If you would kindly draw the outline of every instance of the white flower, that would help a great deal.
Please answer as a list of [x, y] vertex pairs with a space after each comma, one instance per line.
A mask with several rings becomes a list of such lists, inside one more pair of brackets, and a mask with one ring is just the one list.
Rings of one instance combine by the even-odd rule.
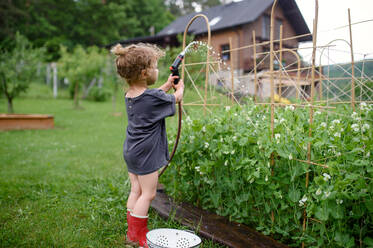
[[231, 152], [232, 156], [235, 152], [235, 150], [232, 150]]
[[331, 177], [329, 174], [325, 173], [323, 173], [324, 181], [327, 181], [332, 178]]
[[359, 116], [358, 115], [356, 112], [353, 112], [351, 115], [352, 118], [355, 119]]
[[335, 127], [332, 125], [330, 126], [330, 130], [332, 130], [333, 131]]
[[234, 116], [238, 116], [237, 113], [234, 113]]
[[209, 147], [209, 143], [205, 142], [204, 147], [207, 148]]
[[265, 180], [267, 183], [268, 179], [268, 176], [266, 175]]
[[367, 109], [367, 104], [365, 102], [361, 102], [360, 107], [361, 110], [367, 110], [368, 108]]
[[200, 172], [200, 166], [196, 166], [195, 169], [197, 172]]
[[289, 154], [289, 160], [292, 160], [293, 159], [292, 154]]
[[351, 127], [352, 128], [354, 132], [359, 132], [359, 125], [355, 123], [356, 124], [352, 124]]
[[320, 188], [316, 191], [316, 195], [320, 195], [322, 192], [322, 190]]
[[332, 124], [339, 124], [340, 122], [340, 120], [338, 119], [336, 119], [332, 121]]
[[224, 164], [226, 167], [228, 165], [228, 161], [226, 160]]
[[336, 155], [337, 156], [341, 156], [341, 152], [337, 152]]
[[202, 131], [202, 132], [206, 132], [206, 130], [205, 126], [203, 126]]
[[268, 168], [270, 168], [270, 162], [268, 162], [267, 165]]
[[280, 124], [286, 121], [285, 120], [284, 118], [283, 118], [280, 119]]
[[302, 196], [304, 197], [299, 201], [299, 206], [303, 206], [306, 201], [307, 201], [307, 197], [306, 196]]
[[326, 192], [324, 193], [326, 198], [328, 198], [330, 196], [331, 192]]
[[366, 123], [366, 125], [365, 123], [362, 127], [362, 132], [364, 132], [370, 128], [370, 125]]
[[316, 111], [315, 113], [315, 117], [317, 115], [319, 115], [322, 113], [320, 111]]
[[294, 109], [295, 109], [293, 105], [288, 105], [290, 106], [286, 106], [285, 109], [285, 110], [289, 110], [294, 111]]
[[233, 136], [233, 140], [236, 141], [237, 139], [237, 137], [235, 136]]
[[338, 204], [342, 204], [343, 202], [343, 200], [341, 199], [336, 199], [336, 203]]
[[370, 157], [370, 150], [366, 155], [366, 157]]
[[338, 132], [337, 132], [333, 135], [336, 137], [341, 137], [341, 134]]
[[231, 107], [230, 106], [226, 106], [225, 110], [226, 108], [226, 111], [229, 111]]
[[188, 116], [187, 115], [186, 120], [188, 124], [192, 122], [191, 118]]
[[277, 140], [281, 138], [281, 135], [279, 134], [275, 134], [275, 139]]
[[326, 128], [327, 125], [326, 122], [322, 122], [320, 125], [321, 127]]
[[224, 142], [223, 138], [221, 136], [220, 142]]

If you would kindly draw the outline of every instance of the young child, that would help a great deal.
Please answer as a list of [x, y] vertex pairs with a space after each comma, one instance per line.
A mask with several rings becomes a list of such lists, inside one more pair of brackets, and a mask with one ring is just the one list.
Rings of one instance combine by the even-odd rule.
[[[149, 89], [148, 86], [154, 84], [158, 77], [157, 60], [165, 54], [155, 46], [144, 44], [130, 45], [123, 48], [119, 43], [111, 50], [117, 57], [115, 62], [118, 74], [129, 84], [129, 89], [125, 95], [125, 100], [128, 119], [128, 123], [123, 150], [123, 155], [127, 165], [131, 188], [127, 203], [127, 219], [128, 227], [127, 234], [125, 238], [126, 242], [133, 244], [137, 244], [141, 247], [148, 247], [146, 240], [148, 213], [149, 206], [156, 194], [156, 188], [158, 181], [158, 170], [167, 164], [169, 157], [165, 123], [165, 118], [175, 114], [175, 103], [180, 102], [183, 96], [184, 86], [182, 79], [176, 86], [172, 83], [177, 76], [169, 76], [167, 82], [157, 89]], [[172, 87], [176, 90], [174, 94], [166, 94]]]

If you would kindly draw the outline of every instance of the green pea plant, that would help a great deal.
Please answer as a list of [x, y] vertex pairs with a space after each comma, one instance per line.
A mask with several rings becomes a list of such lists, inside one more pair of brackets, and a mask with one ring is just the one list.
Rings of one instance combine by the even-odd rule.
[[[271, 131], [270, 106], [256, 105], [251, 101], [241, 106], [230, 106], [214, 111], [212, 116], [189, 116], [184, 118], [180, 145], [171, 165], [161, 179], [165, 185], [167, 193], [177, 200], [190, 202], [199, 207], [225, 217], [232, 221], [245, 224], [290, 246], [298, 247], [303, 243], [308, 247], [373, 247], [372, 215], [373, 211], [373, 165], [372, 161], [373, 143], [373, 106], [362, 102], [354, 112], [350, 106], [339, 106], [335, 111], [315, 110], [312, 125], [312, 135], [309, 137], [309, 108], [296, 108], [291, 105], [282, 108], [276, 107], [275, 111], [273, 136]], [[311, 163], [306, 163], [309, 143], [311, 146]], [[308, 174], [308, 181], [306, 186], [306, 174]], [[173, 146], [172, 137], [169, 146]]]

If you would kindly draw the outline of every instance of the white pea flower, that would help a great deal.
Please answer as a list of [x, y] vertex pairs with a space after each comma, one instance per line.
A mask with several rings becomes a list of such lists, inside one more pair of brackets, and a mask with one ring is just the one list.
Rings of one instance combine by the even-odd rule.
[[336, 199], [336, 203], [338, 204], [342, 204], [343, 202], [343, 200], [341, 199]]
[[293, 105], [288, 105], [290, 106], [286, 106], [285, 109], [285, 110], [289, 110], [294, 111], [294, 109], [295, 109]]
[[317, 115], [319, 115], [322, 113], [320, 111], [316, 111], [315, 113], [315, 117]]
[[332, 124], [339, 124], [340, 122], [340, 120], [338, 119], [336, 119], [332, 121]]
[[286, 121], [285, 120], [284, 118], [283, 118], [280, 119], [280, 124]]
[[341, 137], [341, 133], [337, 132], [333, 135], [336, 137]]
[[370, 150], [366, 155], [366, 157], [370, 157]]
[[203, 126], [202, 131], [202, 132], [206, 132], [206, 130], [205, 126]]
[[220, 142], [224, 142], [224, 140], [221, 136]]
[[268, 179], [268, 175], [266, 175], [265, 180], [267, 183]]
[[277, 140], [281, 138], [281, 135], [279, 134], [275, 134], [275, 139]]
[[268, 162], [267, 165], [268, 168], [270, 168], [270, 162]]
[[332, 125], [328, 128], [332, 131], [334, 131], [334, 128], [336, 128]]
[[196, 166], [195, 169], [197, 172], [200, 172], [200, 166]]
[[326, 192], [324, 193], [326, 198], [328, 198], [330, 196], [331, 192]]
[[352, 128], [354, 132], [359, 132], [359, 125], [355, 123], [356, 124], [352, 124], [351, 127]]
[[341, 156], [341, 152], [337, 152], [336, 155], [337, 156]]
[[232, 156], [235, 152], [235, 150], [232, 150], [231, 152]]
[[237, 137], [235, 136], [233, 136], [233, 140], [236, 141], [237, 139]]
[[359, 116], [358, 115], [356, 112], [353, 112], [351, 115], [352, 118], [355, 119]]
[[320, 195], [322, 192], [322, 190], [320, 188], [316, 191], [316, 195]]
[[209, 143], [205, 142], [204, 147], [207, 148], [209, 147]]
[[322, 122], [320, 125], [321, 127], [326, 128], [327, 125], [326, 122]]
[[187, 123], [191, 123], [192, 121], [190, 117], [188, 115], [186, 118]]
[[225, 110], [226, 108], [226, 111], [229, 111], [231, 107], [230, 106], [226, 106]]
[[361, 102], [360, 107], [361, 110], [367, 110], [368, 108], [367, 109], [367, 104], [365, 102]]
[[329, 174], [325, 173], [323, 173], [323, 175], [324, 179], [323, 177], [324, 181], [327, 181], [332, 178], [331, 177]]
[[238, 114], [236, 113], [234, 113], [234, 116], [238, 116]]
[[289, 154], [289, 160], [292, 160], [293, 159], [292, 154]]
[[364, 132], [368, 130], [369, 130], [370, 126], [369, 124], [365, 123], [362, 127], [362, 132]]
[[224, 164], [226, 167], [228, 165], [228, 161], [226, 160]]
[[306, 196], [302, 196], [304, 197], [300, 200], [299, 199], [299, 204], [300, 208], [302, 206], [304, 206], [304, 204], [307, 200], [307, 197]]

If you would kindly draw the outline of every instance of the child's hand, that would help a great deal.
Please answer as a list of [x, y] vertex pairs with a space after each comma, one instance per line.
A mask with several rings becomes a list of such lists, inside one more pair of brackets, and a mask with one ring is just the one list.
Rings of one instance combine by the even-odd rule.
[[184, 90], [184, 83], [182, 79], [180, 79], [178, 83], [179, 84], [174, 84], [172, 83], [173, 88], [177, 91], [178, 90]]
[[174, 80], [177, 78], [179, 78], [179, 76], [172, 76], [172, 74], [170, 74], [168, 78], [167, 83], [170, 83], [168, 84], [173, 85]]

